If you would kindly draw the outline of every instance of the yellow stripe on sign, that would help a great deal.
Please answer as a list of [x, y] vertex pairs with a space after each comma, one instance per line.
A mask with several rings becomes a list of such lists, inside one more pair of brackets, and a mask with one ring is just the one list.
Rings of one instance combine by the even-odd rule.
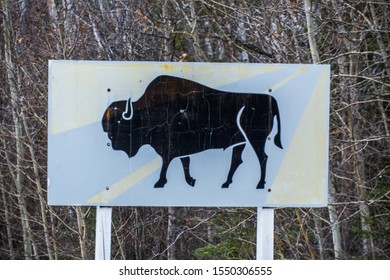
[[[266, 203], [283, 205], [290, 204], [321, 204], [326, 205], [327, 180], [327, 176], [328, 147], [327, 143], [328, 135], [328, 118], [326, 114], [329, 112], [328, 104], [329, 96], [327, 85], [329, 80], [329, 69], [325, 68], [322, 72], [312, 92], [311, 97], [298, 125], [292, 140], [281, 164], [277, 175], [272, 185], [272, 192], [268, 195]], [[310, 131], [311, 138], [307, 138]]]
[[130, 188], [132, 187], [146, 178], [161, 167], [161, 158], [157, 157], [132, 173], [122, 179], [111, 186], [109, 186], [109, 189], [103, 191], [88, 200], [87, 203], [108, 203], [116, 198], [121, 195]]
[[270, 88], [274, 91], [278, 89], [287, 83], [291, 80], [293, 79], [307, 70], [308, 70], [309, 67], [308, 66], [304, 66], [299, 69], [299, 70], [288, 77], [279, 82]]
[[183, 63], [169, 64], [161, 64], [160, 67], [164, 75], [171, 75], [188, 79], [208, 86], [214, 88], [216, 88], [242, 80], [266, 74], [270, 72], [277, 71], [284, 69], [284, 66], [280, 65], [267, 65], [249, 64], [209, 63], [201, 64]]

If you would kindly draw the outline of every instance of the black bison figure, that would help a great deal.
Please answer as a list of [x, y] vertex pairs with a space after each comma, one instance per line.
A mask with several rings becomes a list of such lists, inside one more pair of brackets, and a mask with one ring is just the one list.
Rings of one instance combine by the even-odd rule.
[[225, 149], [232, 146], [232, 159], [226, 182], [222, 184], [222, 188], [228, 188], [231, 183], [235, 171], [242, 162], [241, 155], [246, 144], [252, 145], [260, 164], [261, 178], [257, 185], [257, 189], [263, 189], [265, 184], [267, 156], [265, 152], [265, 143], [273, 127], [275, 115], [277, 122], [277, 133], [274, 138], [275, 145], [282, 149], [280, 132], [281, 124], [277, 102], [272, 96], [264, 94], [256, 94], [236, 93], [220, 91], [189, 80], [170, 76], [158, 76], [147, 87], [144, 94], [135, 103], [130, 100], [113, 102], [106, 110], [102, 119], [103, 130], [107, 132], [113, 149], [125, 151], [129, 157], [134, 157], [142, 145], [150, 145], [162, 157], [162, 166], [159, 180], [153, 186], [157, 188], [164, 187], [167, 181], [166, 175], [169, 164], [175, 158], [180, 157], [183, 166], [186, 182], [191, 186], [195, 186], [195, 181], [189, 173], [190, 155], [210, 149]]

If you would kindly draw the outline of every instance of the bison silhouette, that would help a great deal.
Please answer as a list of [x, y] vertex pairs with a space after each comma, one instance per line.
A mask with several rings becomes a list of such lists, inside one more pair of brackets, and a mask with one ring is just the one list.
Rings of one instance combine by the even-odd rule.
[[274, 116], [277, 121], [277, 133], [274, 138], [275, 145], [282, 149], [281, 138], [281, 123], [277, 102], [272, 96], [265, 94], [232, 93], [214, 89], [187, 79], [164, 75], [156, 78], [149, 84], [144, 93], [135, 103], [130, 100], [113, 102], [105, 111], [102, 119], [103, 131], [107, 132], [113, 149], [124, 151], [130, 158], [136, 155], [141, 146], [149, 144], [162, 157], [162, 166], [159, 180], [155, 183], [154, 188], [162, 188], [167, 182], [166, 174], [170, 163], [173, 159], [179, 157], [183, 165], [186, 182], [191, 186], [195, 185], [195, 179], [191, 177], [189, 170], [190, 162], [190, 155], [210, 149], [225, 149], [232, 146], [232, 159], [226, 182], [222, 183], [222, 188], [228, 188], [232, 181], [234, 173], [242, 162], [241, 155], [246, 144], [250, 144], [254, 149], [260, 164], [261, 177], [256, 188], [263, 189], [265, 185], [267, 156], [265, 152], [265, 144], [274, 124]]

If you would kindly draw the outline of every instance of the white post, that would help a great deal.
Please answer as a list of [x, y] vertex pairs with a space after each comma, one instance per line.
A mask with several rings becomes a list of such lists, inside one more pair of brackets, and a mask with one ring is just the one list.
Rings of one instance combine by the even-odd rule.
[[270, 208], [266, 208], [258, 207], [257, 210], [257, 231], [256, 254], [256, 260], [274, 260], [274, 209]]
[[98, 206], [96, 210], [96, 228], [95, 251], [95, 260], [111, 260], [111, 227], [112, 207], [100, 207]]

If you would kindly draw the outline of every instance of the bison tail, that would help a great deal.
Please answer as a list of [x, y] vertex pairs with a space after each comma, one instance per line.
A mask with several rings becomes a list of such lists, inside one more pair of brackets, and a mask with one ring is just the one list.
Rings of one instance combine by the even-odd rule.
[[277, 129], [278, 131], [274, 138], [274, 141], [275, 145], [282, 149], [283, 149], [283, 147], [281, 141], [281, 125], [280, 116], [277, 104], [274, 107], [275, 111], [274, 111], [277, 118]]
[[283, 147], [281, 143], [280, 132], [280, 130], [276, 135], [274, 139], [274, 141], [275, 145], [282, 149], [283, 149]]

